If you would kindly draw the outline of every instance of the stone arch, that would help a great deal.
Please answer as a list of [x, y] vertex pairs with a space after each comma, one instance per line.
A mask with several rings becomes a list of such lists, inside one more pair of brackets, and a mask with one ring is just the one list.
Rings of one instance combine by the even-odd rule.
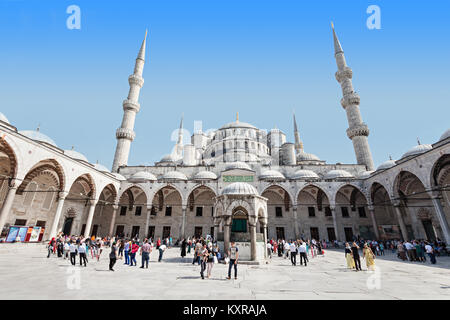
[[75, 178], [71, 185], [70, 190], [69, 188], [69, 193], [71, 193], [71, 191], [78, 182], [81, 186], [82, 186], [86, 196], [90, 199], [96, 199], [97, 193], [96, 186], [93, 177], [88, 173], [84, 173]]
[[[282, 197], [283, 201], [282, 205], [284, 206], [285, 210], [286, 211], [290, 211], [290, 209], [293, 205], [294, 203], [294, 199], [289, 191], [282, 185], [278, 183], [271, 183], [267, 185], [266, 185], [261, 193], [261, 197], [266, 192], [273, 192]], [[273, 189], [274, 188], [279, 188], [284, 191], [284, 195], [282, 196], [276, 192], [269, 189]]]
[[[356, 209], [357, 200], [358, 196], [362, 197], [363, 201], [365, 202], [364, 205], [366, 208], [369, 203], [369, 201], [365, 193], [363, 193], [361, 189], [357, 186], [353, 184], [345, 184], [341, 186], [340, 186], [338, 190], [336, 192], [334, 198], [334, 203], [337, 204], [338, 202], [338, 194], [342, 194], [347, 201], [348, 199], [348, 203], [353, 211], [357, 210]], [[351, 188], [351, 192], [345, 192], [350, 190]], [[347, 195], [344, 194], [347, 193]]]
[[[103, 188], [99, 195], [99, 201], [101, 200], [109, 204], [114, 204], [117, 200], [118, 202], [118, 196], [116, 188], [113, 184], [109, 184], [104, 187]], [[109, 199], [110, 199], [110, 201], [106, 201]], [[100, 198], [104, 197], [103, 198], [103, 199]]]
[[[214, 195], [211, 200], [214, 202], [214, 198], [218, 195], [217, 194], [214, 190], [214, 189], [209, 186], [201, 184], [198, 184], [189, 190], [187, 198], [187, 202], [186, 204], [189, 211], [193, 211], [193, 208], [195, 204], [195, 200], [197, 196], [198, 198], [202, 193], [209, 192], [213, 194]], [[196, 195], [194, 194], [198, 191], [199, 191]]]
[[[131, 185], [122, 192], [120, 198], [118, 198], [119, 204], [123, 206], [123, 205], [127, 204], [130, 211], [135, 205], [147, 206], [148, 202], [147, 195], [144, 189], [137, 185]], [[142, 198], [143, 195], [145, 198], [145, 202], [139, 201], [138, 202], [138, 198]]]
[[66, 186], [66, 176], [63, 168], [61, 164], [57, 160], [53, 159], [49, 159], [40, 161], [32, 167], [26, 175], [22, 182], [18, 188], [16, 194], [22, 195], [28, 184], [36, 178], [41, 175], [48, 175], [52, 177], [55, 184], [58, 188], [59, 191], [65, 190]]
[[147, 198], [152, 200], [151, 204], [152, 202], [153, 204], [155, 196], [157, 196], [160, 192], [162, 190], [165, 188], [170, 188], [175, 189], [178, 193], [181, 199], [181, 204], [186, 204], [187, 198], [186, 200], [183, 192], [176, 184], [172, 183], [166, 183], [162, 184], [158, 184], [153, 190], [155, 191], [152, 191]]
[[324, 186], [318, 183], [312, 182], [307, 182], [307, 183], [303, 185], [297, 190], [295, 200], [296, 198], [297, 204], [298, 202], [299, 196], [302, 191], [309, 187], [315, 187], [320, 190], [324, 193], [328, 201], [331, 202], [332, 196], [329, 192], [329, 191], [324, 188]]
[[[331, 203], [331, 199], [326, 191], [324, 191], [322, 187], [319, 185], [313, 183], [309, 183], [302, 187], [299, 191], [298, 190], [296, 201], [297, 199], [297, 204], [301, 204], [300, 198], [301, 192], [305, 192], [316, 200], [314, 204], [312, 203], [307, 203], [310, 205], [316, 205], [320, 210], [323, 206], [324, 202]], [[308, 189], [313, 190], [315, 189], [315, 192], [309, 192]]]
[[252, 206], [246, 201], [241, 199], [237, 199], [230, 201], [227, 207], [226, 208], [225, 215], [230, 216], [232, 216], [234, 208], [241, 207], [245, 209], [248, 214], [251, 214], [252, 210]]
[[443, 154], [433, 165], [430, 174], [430, 183], [433, 188], [440, 187], [440, 188], [445, 187], [449, 187], [448, 184], [450, 184], [450, 154]]
[[1, 153], [5, 154], [8, 159], [6, 164], [5, 165], [9, 168], [8, 173], [9, 178], [15, 178], [17, 175], [19, 163], [16, 151], [14, 149], [11, 144], [7, 142], [6, 137], [4, 134], [0, 139], [0, 153]]

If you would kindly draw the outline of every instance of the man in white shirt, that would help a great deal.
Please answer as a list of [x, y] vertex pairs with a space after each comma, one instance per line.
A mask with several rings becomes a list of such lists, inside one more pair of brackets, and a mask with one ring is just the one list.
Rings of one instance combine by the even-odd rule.
[[87, 265], [86, 248], [86, 247], [84, 243], [83, 242], [78, 246], [78, 250], [80, 262], [80, 267], [84, 261], [84, 263], [85, 268]]
[[267, 242], [267, 249], [268, 255], [271, 259], [272, 257], [272, 246], [270, 242]]
[[415, 261], [416, 259], [416, 250], [414, 246], [409, 242], [409, 241], [405, 243], [405, 247], [407, 251], [408, 256], [410, 261]]
[[284, 253], [284, 257], [285, 259], [289, 257], [290, 247], [289, 243], [286, 240], [286, 243], [285, 241], [283, 245]]
[[76, 260], [77, 250], [76, 246], [74, 242], [71, 242], [69, 246], [70, 256], [71, 264], [74, 265], [76, 264]]
[[306, 267], [307, 265], [307, 258], [306, 254], [307, 252], [306, 243], [302, 241], [301, 241], [299, 246], [298, 249], [299, 254], [300, 258], [300, 262], [302, 266], [303, 264], [303, 259]]
[[161, 244], [161, 245], [158, 250], [159, 250], [159, 255], [158, 262], [161, 262], [163, 256], [163, 252], [166, 250], [167, 246], [165, 244]]
[[295, 266], [296, 264], [296, 259], [297, 249], [296, 245], [294, 241], [292, 241], [290, 245], [289, 246], [289, 247], [291, 258], [292, 265]]
[[428, 243], [426, 243], [425, 248], [426, 253], [427, 253], [430, 258], [430, 260], [432, 264], [436, 264], [436, 260], [433, 247]]

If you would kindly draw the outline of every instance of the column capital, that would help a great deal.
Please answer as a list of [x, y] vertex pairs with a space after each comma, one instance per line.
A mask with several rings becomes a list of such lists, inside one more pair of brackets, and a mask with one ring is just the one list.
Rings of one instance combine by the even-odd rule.
[[89, 203], [91, 206], [95, 206], [97, 204], [98, 200], [99, 199], [89, 199]]
[[8, 185], [10, 189], [16, 189], [20, 186], [21, 182], [20, 180], [15, 178], [11, 178], [10, 180], [9, 178]]
[[58, 193], [58, 198], [59, 196], [58, 200], [63, 200], [68, 196], [69, 192], [65, 191], [62, 191]]
[[392, 203], [393, 206], [396, 207], [400, 207], [401, 203], [401, 201], [399, 200], [393, 200]]
[[152, 204], [148, 204], [146, 205], [147, 209], [147, 210], [151, 211], [153, 207], [153, 205]]
[[370, 211], [374, 211], [374, 206], [372, 205], [368, 205], [368, 210]]
[[432, 190], [427, 192], [431, 198], [432, 199], [441, 199], [442, 197], [442, 195], [440, 191], [436, 190]]
[[113, 204], [112, 207], [114, 211], [118, 210], [119, 209], [119, 205], [117, 204]]

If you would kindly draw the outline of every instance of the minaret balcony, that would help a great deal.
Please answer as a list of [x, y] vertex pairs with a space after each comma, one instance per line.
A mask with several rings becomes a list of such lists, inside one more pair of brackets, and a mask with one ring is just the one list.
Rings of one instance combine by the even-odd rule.
[[135, 111], [136, 113], [139, 112], [140, 108], [140, 104], [138, 102], [134, 102], [127, 99], [123, 101], [123, 107], [124, 111], [129, 110]]
[[128, 80], [130, 85], [138, 85], [141, 89], [144, 83], [144, 79], [141, 76], [133, 74], [129, 76]]
[[369, 136], [369, 130], [368, 126], [364, 123], [360, 123], [362, 124], [347, 129], [347, 135], [349, 139], [353, 139], [356, 136]]
[[129, 129], [123, 128], [118, 128], [116, 131], [116, 138], [119, 139], [127, 139], [133, 141], [135, 137], [135, 132]]
[[336, 80], [340, 83], [345, 80], [348, 79], [352, 79], [352, 69], [348, 67], [344, 67], [342, 70], [338, 70], [335, 74]]
[[354, 92], [351, 93], [346, 95], [341, 99], [341, 104], [344, 109], [349, 106], [352, 105], [359, 105], [360, 103], [360, 98], [358, 94]]

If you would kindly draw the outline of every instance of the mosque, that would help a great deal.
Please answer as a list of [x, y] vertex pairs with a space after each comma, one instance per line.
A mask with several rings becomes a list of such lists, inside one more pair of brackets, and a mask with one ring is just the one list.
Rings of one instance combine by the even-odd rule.
[[66, 234], [106, 236], [172, 237], [176, 240], [185, 237], [213, 235], [227, 247], [232, 240], [249, 242], [248, 254], [251, 260], [255, 260], [267, 239], [309, 238], [348, 241], [356, 237], [384, 239], [440, 239], [450, 244], [450, 128], [433, 144], [419, 144], [406, 151], [400, 159], [386, 161], [375, 169], [368, 141], [369, 130], [360, 113], [360, 99], [352, 85], [352, 70], [347, 64], [343, 50], [333, 27], [334, 51], [337, 66], [336, 79], [342, 90], [341, 104], [347, 115], [349, 127], [346, 132], [354, 147], [356, 164], [327, 163], [304, 149], [294, 116], [293, 121], [295, 142], [287, 142], [285, 133], [278, 128], [267, 132], [238, 119], [208, 134], [198, 130], [192, 134], [190, 144], [183, 144], [183, 120], [181, 120], [178, 140], [170, 154], [164, 156], [152, 166], [137, 166], [127, 165], [131, 144], [135, 137], [134, 128], [135, 118], [140, 109], [139, 94], [144, 83], [143, 74], [146, 46], [146, 35], [139, 51], [133, 73], [129, 78], [129, 95], [123, 102], [123, 120], [116, 132], [117, 146], [111, 171], [99, 164], [91, 164], [86, 157], [77, 151], [60, 149], [50, 138], [39, 131], [20, 131], [1, 113], [0, 122], [0, 228], [4, 240], [10, 241], [18, 235], [25, 241], [44, 241], [62, 231]]

